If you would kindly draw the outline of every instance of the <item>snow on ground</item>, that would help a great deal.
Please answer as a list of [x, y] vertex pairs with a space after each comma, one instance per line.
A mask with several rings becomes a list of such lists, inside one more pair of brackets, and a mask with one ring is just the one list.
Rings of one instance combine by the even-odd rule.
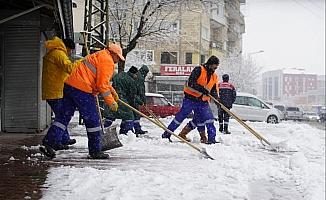
[[[141, 138], [136, 138], [133, 134], [119, 136], [124, 146], [110, 151], [111, 159], [107, 160], [94, 160], [86, 159], [88, 153], [86, 132], [83, 126], [74, 127], [71, 131], [73, 138], [77, 139], [77, 143], [72, 150], [58, 152], [58, 156], [52, 162], [62, 165], [50, 169], [44, 188], [44, 194], [43, 199], [66, 199], [149, 200], [155, 199], [184, 200], [200, 199], [211, 200], [219, 199], [278, 200], [320, 200], [325, 199], [325, 132], [307, 125], [293, 122], [283, 122], [279, 124], [269, 124], [261, 122], [248, 122], [248, 124], [269, 141], [280, 145], [289, 152], [278, 153], [269, 151], [250, 133], [243, 128], [235, 121], [231, 120], [230, 125], [231, 135], [217, 135], [217, 139], [221, 140], [220, 144], [211, 145], [195, 144], [204, 147], [215, 160], [205, 159], [202, 155], [185, 144], [179, 142], [171, 143], [160, 138], [163, 131], [145, 119], [141, 119], [142, 127], [150, 132]], [[195, 142], [199, 141], [198, 131], [194, 130], [189, 135]], [[166, 118], [161, 120], [167, 125], [173, 118]], [[188, 120], [186, 120], [175, 133], [178, 133]]]

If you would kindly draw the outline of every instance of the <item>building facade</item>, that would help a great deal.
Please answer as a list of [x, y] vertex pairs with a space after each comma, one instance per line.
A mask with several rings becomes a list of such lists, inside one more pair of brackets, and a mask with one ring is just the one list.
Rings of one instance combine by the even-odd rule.
[[173, 44], [161, 44], [156, 46], [146, 45], [142, 45], [141, 47], [151, 51], [152, 55], [152, 62], [151, 69], [154, 76], [149, 82], [149, 87], [150, 92], [157, 92], [164, 95], [174, 104], [181, 104], [183, 96], [183, 88], [186, 81], [193, 68], [205, 62], [211, 55], [215, 55], [221, 59], [229, 55], [240, 55], [242, 52], [242, 35], [245, 30], [244, 17], [240, 11], [240, 5], [246, 1], [231, 0], [231, 1], [218, 0], [214, 3], [202, 4], [198, 1], [198, 4], [194, 4], [193, 8], [182, 10], [180, 14], [179, 19], [176, 23], [176, 28], [177, 38]]
[[263, 73], [262, 78], [263, 83], [263, 87], [262, 97], [267, 100], [277, 102], [283, 102], [287, 104], [310, 105], [325, 105], [325, 76], [319, 76], [315, 74], [308, 74], [300, 72], [293, 70], [275, 70]]

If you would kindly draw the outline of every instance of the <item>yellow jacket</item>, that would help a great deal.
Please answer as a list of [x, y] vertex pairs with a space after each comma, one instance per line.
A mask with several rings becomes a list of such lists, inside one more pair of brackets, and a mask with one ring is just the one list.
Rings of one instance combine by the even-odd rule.
[[73, 63], [70, 60], [68, 56], [67, 50], [62, 40], [58, 37], [54, 37], [53, 39], [45, 42], [45, 47], [47, 48], [47, 52], [43, 59], [42, 83], [42, 100], [51, 99], [56, 99], [63, 98], [63, 92], [64, 82], [66, 79], [80, 63], [80, 61]]

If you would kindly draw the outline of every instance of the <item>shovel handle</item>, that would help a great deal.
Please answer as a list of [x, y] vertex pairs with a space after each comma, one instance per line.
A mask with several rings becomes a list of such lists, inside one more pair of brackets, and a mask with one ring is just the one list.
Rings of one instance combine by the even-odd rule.
[[170, 130], [164, 125], [152, 119], [146, 115], [136, 109], [120, 99], [118, 101], [124, 105], [131, 109], [140, 115], [147, 119], [161, 128], [170, 134], [176, 137], [180, 140], [182, 141], [193, 148], [201, 153], [203, 153], [203, 151], [198, 147], [187, 141], [176, 134], [174, 133]]
[[236, 115], [227, 108], [215, 98], [211, 95], [209, 94], [208, 96], [214, 100], [221, 108], [234, 118], [243, 126], [258, 139], [261, 141], [264, 141], [266, 144], [271, 145], [264, 137], [257, 133], [257, 132], [244, 122]]
[[144, 106], [145, 110], [155, 119], [155, 121], [159, 123], [163, 126], [165, 126], [158, 118], [145, 104]]

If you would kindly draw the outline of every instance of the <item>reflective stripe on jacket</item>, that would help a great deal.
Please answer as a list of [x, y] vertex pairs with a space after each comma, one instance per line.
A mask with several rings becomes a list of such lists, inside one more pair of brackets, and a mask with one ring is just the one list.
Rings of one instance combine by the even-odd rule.
[[65, 83], [87, 93], [91, 93], [95, 95], [99, 93], [103, 96], [104, 100], [107, 105], [110, 105], [115, 102], [115, 101], [112, 95], [115, 91], [113, 87], [111, 86], [110, 81], [114, 72], [115, 65], [110, 52], [105, 49], [87, 56], [85, 59], [68, 78]]
[[[201, 67], [201, 73], [198, 79], [197, 80], [197, 84], [204, 87], [206, 90], [210, 92], [214, 85], [217, 85], [218, 81], [218, 78], [216, 74], [214, 73], [212, 74], [210, 79], [208, 83], [207, 82], [207, 73], [206, 69], [202, 66]], [[210, 97], [205, 95], [202, 93], [186, 85], [184, 89], [184, 92], [198, 98], [201, 97], [202, 100], [205, 101], [209, 101], [210, 99]]]
[[45, 42], [45, 46], [48, 51], [43, 58], [42, 81], [42, 100], [55, 99], [59, 99], [63, 97], [63, 92], [64, 82], [69, 75], [79, 65], [80, 61], [74, 62], [76, 63], [71, 62], [68, 56], [67, 50], [62, 40], [58, 37], [54, 37], [53, 39]]

